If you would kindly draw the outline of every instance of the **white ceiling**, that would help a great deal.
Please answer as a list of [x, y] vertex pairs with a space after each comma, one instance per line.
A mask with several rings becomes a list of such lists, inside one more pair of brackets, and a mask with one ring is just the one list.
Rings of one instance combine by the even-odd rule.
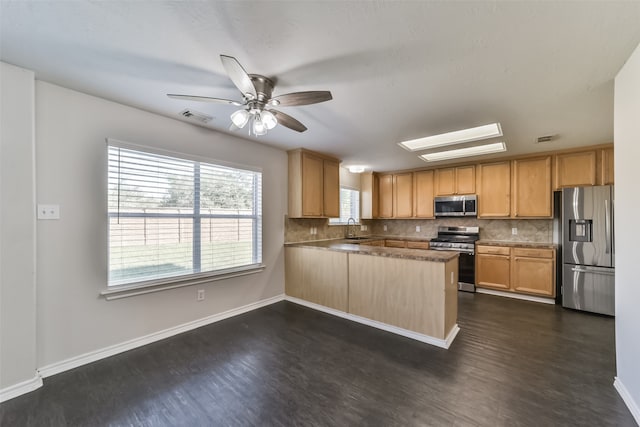
[[[36, 78], [175, 118], [187, 107], [215, 117], [208, 126], [226, 133], [234, 106], [180, 101], [167, 98], [165, 93], [181, 93], [241, 100], [240, 94], [224, 73], [219, 54], [235, 56], [248, 72], [277, 78], [274, 95], [305, 90], [331, 90], [334, 100], [322, 104], [280, 108], [305, 124], [310, 129], [301, 134], [279, 126], [257, 141], [286, 149], [304, 147], [338, 156], [346, 164], [365, 164], [378, 171], [423, 167], [428, 165], [396, 144], [400, 141], [500, 121], [509, 155], [611, 142], [613, 138], [613, 78], [640, 40], [640, 1], [563, 2], [435, 2], [215, 1], [22, 1], [0, 0], [0, 60], [36, 71]], [[559, 135], [552, 143], [534, 144], [536, 137], [546, 135]]]

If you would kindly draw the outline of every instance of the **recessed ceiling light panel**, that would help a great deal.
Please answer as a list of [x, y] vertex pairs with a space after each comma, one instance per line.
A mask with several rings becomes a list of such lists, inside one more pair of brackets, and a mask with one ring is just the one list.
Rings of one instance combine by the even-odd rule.
[[503, 135], [499, 122], [486, 125], [451, 132], [400, 142], [399, 145], [410, 151], [416, 151], [455, 144], [457, 144], [496, 137]]
[[429, 162], [465, 157], [475, 156], [506, 151], [506, 145], [503, 141], [502, 142], [494, 143], [477, 146], [431, 153], [425, 154], [418, 156], [423, 160]]
[[365, 171], [367, 167], [363, 165], [352, 165], [347, 167], [347, 169], [352, 173], [361, 173]]

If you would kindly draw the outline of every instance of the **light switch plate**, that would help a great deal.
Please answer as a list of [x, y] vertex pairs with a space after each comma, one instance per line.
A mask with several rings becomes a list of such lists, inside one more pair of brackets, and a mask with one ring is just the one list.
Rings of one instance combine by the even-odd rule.
[[383, 225], [383, 231], [385, 231], [386, 233], [387, 229], [387, 225]]
[[515, 227], [513, 227], [512, 230], [512, 235], [517, 235], [518, 233], [518, 229]]
[[420, 232], [421, 230], [421, 226], [416, 226], [416, 232]]
[[60, 205], [53, 205], [37, 204], [37, 219], [44, 220], [55, 220], [60, 219]]

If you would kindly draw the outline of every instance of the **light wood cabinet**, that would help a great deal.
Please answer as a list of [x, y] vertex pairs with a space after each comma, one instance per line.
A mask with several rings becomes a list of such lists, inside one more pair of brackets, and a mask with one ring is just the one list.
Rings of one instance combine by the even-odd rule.
[[339, 160], [325, 155], [302, 149], [288, 151], [289, 160], [288, 164], [289, 170], [289, 195], [288, 210], [289, 216], [294, 218], [307, 217], [339, 217]]
[[407, 241], [405, 246], [409, 249], [429, 249], [429, 242], [427, 241]]
[[475, 165], [468, 165], [466, 166], [462, 166], [449, 168], [435, 169], [435, 196], [441, 196], [463, 194], [475, 194]]
[[495, 163], [479, 164], [477, 168], [478, 211], [478, 218], [484, 218], [507, 217], [511, 216], [511, 161], [504, 161]]
[[552, 197], [551, 174], [551, 156], [538, 157], [513, 160], [512, 165], [513, 169], [512, 182], [512, 216], [522, 218], [548, 218], [552, 217]]
[[360, 195], [361, 206], [360, 215], [361, 219], [373, 219], [379, 217], [378, 205], [379, 195], [379, 180], [378, 175], [372, 172], [365, 172], [360, 175], [360, 182], [361, 186]]
[[555, 297], [555, 249], [545, 249], [518, 247], [488, 246], [478, 245], [476, 253], [476, 287], [540, 296]]
[[411, 218], [413, 215], [413, 173], [405, 173], [401, 174], [397, 174], [393, 175], [393, 218]]
[[546, 249], [528, 249], [512, 248], [511, 272], [512, 276], [512, 289], [516, 292], [551, 297], [555, 296], [555, 267], [554, 250]]
[[286, 247], [285, 252], [285, 294], [341, 311], [348, 311], [348, 253], [327, 251], [305, 248]]
[[554, 175], [555, 189], [560, 189], [565, 187], [588, 186], [596, 185], [596, 150], [589, 150], [591, 151], [564, 153], [555, 155], [555, 171]]
[[407, 242], [404, 240], [387, 239], [386, 238], [384, 247], [404, 248], [408, 247], [407, 246]]
[[599, 185], [614, 185], [614, 149], [612, 148], [601, 149], [599, 154], [600, 158], [600, 173], [599, 171], [600, 179]]
[[476, 286], [500, 290], [510, 290], [510, 252], [509, 248], [492, 246], [482, 246], [478, 245], [476, 253]]
[[393, 174], [380, 174], [379, 177], [379, 218], [393, 218]]
[[414, 172], [414, 217], [419, 218], [434, 218], [434, 170], [424, 171]]

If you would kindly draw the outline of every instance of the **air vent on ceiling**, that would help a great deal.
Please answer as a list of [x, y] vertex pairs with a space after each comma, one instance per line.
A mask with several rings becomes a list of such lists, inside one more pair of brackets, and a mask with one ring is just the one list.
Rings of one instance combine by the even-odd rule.
[[180, 115], [186, 118], [193, 120], [198, 121], [202, 123], [207, 123], [213, 119], [213, 117], [200, 112], [195, 111], [190, 109], [186, 109], [186, 110], [180, 112]]
[[537, 137], [536, 144], [550, 142], [556, 139], [557, 137], [557, 135], [547, 135], [545, 136]]

